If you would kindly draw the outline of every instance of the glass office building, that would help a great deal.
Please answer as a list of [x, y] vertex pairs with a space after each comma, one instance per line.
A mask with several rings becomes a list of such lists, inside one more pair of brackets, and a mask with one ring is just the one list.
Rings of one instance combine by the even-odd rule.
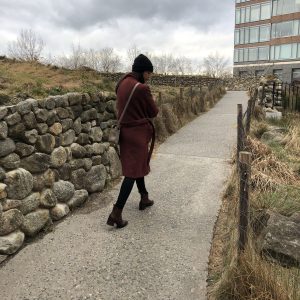
[[236, 0], [235, 16], [234, 55], [234, 75], [239, 76], [260, 76], [266, 74], [273, 74], [277, 76], [285, 82], [300, 81], [300, 0]]

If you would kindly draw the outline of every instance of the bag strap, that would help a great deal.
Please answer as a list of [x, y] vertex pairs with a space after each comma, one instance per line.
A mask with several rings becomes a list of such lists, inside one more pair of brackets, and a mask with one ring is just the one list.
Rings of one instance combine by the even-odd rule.
[[140, 83], [138, 81], [133, 88], [126, 104], [120, 117], [118, 121], [118, 125], [120, 128], [120, 125], [127, 109], [133, 95], [133, 94], [137, 87]]

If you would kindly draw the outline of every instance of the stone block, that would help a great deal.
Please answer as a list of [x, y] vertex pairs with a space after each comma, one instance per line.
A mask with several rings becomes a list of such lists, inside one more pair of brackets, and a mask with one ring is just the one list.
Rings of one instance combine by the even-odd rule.
[[33, 178], [31, 174], [31, 173], [24, 169], [20, 168], [19, 169], [11, 171], [7, 173], [6, 174], [6, 178], [3, 182], [7, 185], [6, 189], [8, 197], [8, 198], [13, 199], [19, 200], [23, 199], [28, 196], [31, 192], [33, 187]]
[[0, 157], [2, 157], [6, 156], [15, 151], [16, 147], [16, 146], [13, 140], [9, 138], [8, 138], [4, 140], [0, 140]]
[[27, 235], [25, 236], [33, 236], [37, 234], [40, 230], [44, 228], [46, 224], [50, 221], [50, 214], [48, 209], [40, 209], [36, 211], [28, 214], [24, 217], [24, 221], [21, 226], [21, 230]]
[[13, 232], [19, 228], [23, 222], [24, 221], [24, 217], [20, 211], [16, 209], [12, 209], [10, 210], [2, 213], [2, 214], [0, 218], [0, 236], [4, 236], [9, 234]]

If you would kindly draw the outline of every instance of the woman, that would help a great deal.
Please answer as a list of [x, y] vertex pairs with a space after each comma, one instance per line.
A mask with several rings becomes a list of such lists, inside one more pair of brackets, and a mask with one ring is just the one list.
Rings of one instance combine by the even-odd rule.
[[[126, 226], [128, 222], [122, 219], [122, 211], [130, 194], [134, 184], [136, 182], [141, 198], [138, 209], [143, 210], [147, 207], [151, 206], [155, 203], [148, 198], [148, 193], [145, 186], [144, 177], [150, 172], [150, 168], [149, 164], [154, 145], [155, 135], [154, 127], [150, 119], [157, 116], [158, 110], [155, 104], [148, 85], [145, 84], [150, 78], [153, 72], [153, 65], [145, 55], [141, 54], [135, 58], [131, 73], [125, 75], [116, 86], [118, 118], [120, 117], [129, 98], [136, 84], [139, 83], [134, 91], [121, 123], [120, 142], [120, 155], [123, 173], [125, 177], [122, 183], [118, 198], [108, 219], [107, 224], [112, 226], [117, 225], [118, 229]], [[149, 151], [149, 144], [151, 140], [151, 145]]]

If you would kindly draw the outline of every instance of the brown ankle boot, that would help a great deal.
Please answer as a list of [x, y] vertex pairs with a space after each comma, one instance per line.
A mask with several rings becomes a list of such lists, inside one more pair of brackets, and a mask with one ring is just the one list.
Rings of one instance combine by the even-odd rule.
[[107, 221], [107, 225], [114, 226], [115, 223], [117, 226], [117, 228], [122, 228], [128, 225], [128, 221], [122, 219], [122, 209], [118, 208], [115, 204], [113, 208], [113, 209], [110, 215], [109, 216]]
[[143, 210], [147, 207], [152, 206], [154, 203], [154, 201], [149, 199], [148, 196], [148, 194], [141, 194], [141, 199], [139, 205], [139, 210]]

